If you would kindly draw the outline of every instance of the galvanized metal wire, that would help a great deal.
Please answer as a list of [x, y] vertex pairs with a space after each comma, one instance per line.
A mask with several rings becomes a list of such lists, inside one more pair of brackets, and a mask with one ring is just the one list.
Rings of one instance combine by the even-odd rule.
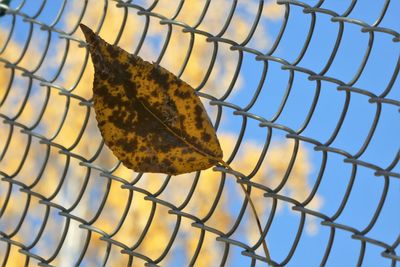
[[[147, 8], [132, 1], [104, 1], [103, 14], [98, 14], [100, 22], [95, 30], [99, 32], [103, 24], [109, 5], [115, 5], [125, 13], [120, 28], [116, 30], [116, 44], [123, 34], [129, 11], [135, 10], [137, 16], [145, 17], [145, 26], [135, 51], [136, 55], [141, 50], [151, 21], [156, 21], [166, 26], [167, 33], [156, 62], [161, 63], [168, 47], [173, 28], [190, 34], [191, 41], [180, 74], [185, 70], [197, 36], [203, 36], [214, 46], [211, 61], [203, 80], [196, 89], [201, 98], [210, 99], [210, 104], [216, 106], [218, 111], [215, 127], [219, 127], [223, 111], [232, 113], [242, 119], [236, 144], [227, 162], [233, 161], [243, 139], [248, 121], [259, 122], [259, 132], [268, 132], [260, 158], [251, 174], [239, 181], [248, 186], [249, 192], [254, 188], [265, 191], [264, 197], [272, 200], [272, 207], [262, 234], [254, 245], [247, 244], [245, 240], [237, 240], [234, 236], [243, 217], [248, 203], [244, 201], [236, 222], [228, 233], [208, 226], [207, 221], [214, 212], [220, 197], [216, 197], [214, 207], [203, 219], [183, 211], [192, 196], [195, 186], [182, 205], [178, 206], [158, 197], [171, 181], [168, 177], [157, 193], [151, 193], [137, 185], [141, 175], [129, 182], [112, 174], [115, 169], [105, 169], [92, 163], [99, 157], [103, 147], [103, 142], [91, 157], [87, 158], [74, 152], [87, 125], [92, 108], [91, 99], [86, 99], [74, 91], [85, 70], [88, 59], [86, 54], [85, 62], [77, 72], [77, 82], [69, 88], [63, 88], [57, 81], [69, 53], [69, 44], [75, 42], [85, 46], [84, 41], [76, 38], [74, 34], [89, 6], [88, 0], [84, 2], [76, 24], [70, 32], [65, 32], [57, 26], [62, 17], [67, 0], [63, 0], [58, 14], [51, 23], [41, 21], [40, 16], [46, 5], [52, 5], [51, 1], [43, 0], [36, 14], [24, 14], [24, 7], [29, 1], [21, 1], [17, 8], [11, 8], [4, 4], [0, 5], [6, 16], [12, 16], [8, 39], [0, 49], [0, 64], [10, 70], [11, 80], [18, 71], [28, 80], [26, 93], [20, 95], [21, 104], [16, 115], [11, 117], [2, 112], [0, 126], [9, 131], [2, 137], [5, 144], [0, 152], [0, 161], [10, 154], [9, 148], [16, 131], [20, 131], [29, 139], [18, 167], [14, 173], [7, 173], [0, 169], [1, 184], [8, 188], [5, 199], [0, 207], [0, 222], [5, 219], [4, 212], [13, 199], [14, 189], [26, 195], [27, 201], [21, 204], [22, 215], [10, 232], [0, 228], [0, 243], [5, 246], [2, 267], [13, 261], [8, 256], [11, 248], [17, 247], [20, 253], [26, 255], [26, 266], [34, 259], [41, 266], [52, 266], [68, 234], [70, 222], [77, 222], [82, 230], [83, 245], [75, 265], [80, 265], [85, 258], [86, 251], [93, 238], [92, 233], [99, 234], [107, 246], [101, 265], [113, 264], [107, 260], [111, 249], [118, 249], [129, 258], [128, 265], [132, 265], [135, 258], [140, 258], [149, 266], [158, 266], [169, 253], [179, 231], [181, 219], [191, 220], [193, 228], [201, 231], [197, 249], [189, 264], [194, 265], [199, 254], [205, 233], [213, 233], [225, 248], [217, 265], [225, 266], [231, 247], [241, 248], [243, 257], [251, 258], [251, 266], [263, 262], [273, 265], [282, 266], [296, 263], [291, 261], [303, 234], [306, 217], [314, 217], [329, 230], [329, 240], [323, 246], [326, 250], [320, 261], [321, 267], [329, 264], [331, 250], [335, 243], [335, 236], [341, 231], [349, 233], [351, 238], [358, 241], [360, 246], [357, 265], [363, 265], [367, 246], [376, 247], [389, 266], [396, 266], [400, 260], [399, 252], [400, 232], [392, 232], [398, 238], [392, 244], [372, 238], [370, 234], [375, 225], [386, 202], [388, 192], [394, 181], [400, 178], [398, 170], [400, 155], [399, 149], [389, 166], [382, 166], [361, 159], [368, 148], [381, 120], [382, 109], [387, 107], [400, 109], [400, 100], [390, 98], [394, 91], [399, 89], [398, 77], [400, 65], [399, 53], [392, 55], [398, 59], [391, 73], [384, 73], [391, 78], [382, 91], [374, 92], [361, 88], [354, 87], [365, 69], [376, 41], [383, 36], [390, 36], [393, 43], [400, 44], [399, 29], [385, 28], [381, 23], [390, 9], [390, 0], [386, 0], [382, 5], [380, 14], [371, 25], [353, 16], [352, 11], [357, 4], [368, 5], [355, 0], [349, 1], [348, 6], [342, 14], [323, 7], [326, 1], [322, 0], [311, 6], [305, 2], [292, 0], [277, 0], [278, 4], [285, 6], [285, 13], [280, 30], [268, 51], [263, 52], [249, 46], [261, 17], [264, 1], [258, 1], [258, 10], [246, 38], [242, 40], [232, 40], [224, 37], [236, 11], [237, 1], [233, 1], [222, 28], [218, 33], [212, 34], [199, 29], [207, 13], [211, 1], [206, 1], [198, 21], [191, 26], [177, 20], [185, 1], [181, 0], [174, 15], [167, 16], [153, 11], [160, 2], [156, 0]], [[94, 225], [106, 203], [107, 197], [103, 197], [97, 213], [89, 220], [74, 215], [73, 211], [80, 202], [92, 170], [99, 171], [108, 182], [105, 194], [109, 191], [110, 183], [116, 183], [129, 192], [124, 214], [112, 233], [106, 233]], [[54, 141], [66, 121], [68, 105], [64, 108], [62, 118], [55, 135], [50, 138], [39, 134], [37, 130], [39, 126], [52, 90], [57, 90], [69, 101], [77, 101], [85, 108], [84, 123], [75, 142], [67, 147]], [[365, 168], [373, 172], [377, 179], [381, 179], [385, 182], [372, 217], [364, 228], [355, 228], [340, 219], [354, 187], [360, 168]], [[256, 251], [268, 236], [278, 202], [285, 202], [300, 215], [298, 229], [291, 247], [284, 260], [270, 262]], [[331, 214], [325, 214], [307, 207], [316, 194], [324, 176], [324, 172], [331, 156], [343, 157], [343, 165], [351, 165], [351, 176], [341, 182], [346, 184], [346, 190], [336, 211]], [[354, 153], [333, 145], [348, 114], [352, 97], [364, 97], [376, 110], [368, 133], [361, 147]], [[254, 182], [251, 178], [258, 170], [269, 148], [271, 137], [277, 132], [284, 133], [286, 138], [293, 140], [295, 145], [287, 172], [277, 187], [273, 188]], [[312, 146], [322, 159], [310, 193], [303, 202], [280, 193], [289, 178], [300, 144]], [[344, 29], [355, 26], [369, 39], [365, 51], [354, 51], [364, 55], [354, 77], [348, 82], [327, 75], [343, 41]], [[322, 90], [327, 90], [325, 84], [333, 85], [339, 94], [343, 94], [345, 98], [337, 123], [327, 140], [315, 139], [304, 134], [313, 116]], [[272, 63], [280, 65], [290, 76], [285, 93], [286, 97], [274, 115], [266, 118], [263, 114], [251, 114], [251, 109], [259, 99], [269, 67]], [[301, 125], [298, 129], [279, 123], [279, 119], [286, 106], [286, 101], [292, 90], [294, 77], [307, 74], [309, 80], [314, 82], [314, 98]], [[136, 249], [144, 239], [158, 206], [168, 207], [170, 215], [177, 218], [164, 253], [155, 259], [142, 254]], [[310, 45], [320, 15], [328, 16], [332, 24], [338, 25], [336, 41], [322, 70], [305, 68], [302, 64]], [[237, 68], [230, 86], [220, 98], [202, 92], [215, 63], [220, 45], [229, 45], [231, 50], [238, 53]], [[153, 203], [146, 227], [136, 244], [125, 244], [112, 239], [123, 225], [135, 192], [143, 194], [145, 199]], [[243, 107], [227, 100], [233, 90], [244, 56], [254, 55], [254, 60], [265, 64], [257, 87], [250, 102]], [[299, 10], [311, 20], [300, 52], [294, 60], [277, 57], [276, 53], [294, 10]], [[79, 161], [87, 170], [79, 196], [72, 205], [64, 206], [53, 202], [66, 178], [69, 164], [72, 159]], [[48, 197], [34, 191], [34, 187], [42, 178], [43, 170], [51, 163], [50, 152], [54, 148], [67, 157], [58, 190]], [[39, 223], [40, 229], [31, 243], [22, 243], [13, 239], [19, 232], [29, 212], [31, 199], [37, 199], [45, 208], [44, 219]], [[55, 248], [50, 256], [46, 256], [37, 246], [52, 211], [66, 220], [59, 244], [52, 244]], [[36, 138], [46, 150], [40, 155], [43, 159], [39, 174], [30, 185], [15, 180], [23, 166], [30, 163], [26, 161], [32, 143]], [[19, 118], [25, 107], [33, 82], [39, 82], [41, 87], [48, 92], [36, 120], [29, 126], [19, 122]], [[28, 26], [27, 41], [19, 59], [13, 62], [8, 61], [2, 55], [9, 43], [17, 18], [21, 18]], [[52, 76], [43, 77], [37, 74], [47, 56], [51, 38], [62, 38], [67, 43], [62, 61]], [[26, 54], [31, 37], [38, 29], [49, 36], [42, 52], [42, 57], [38, 65], [29, 70], [20, 66], [20, 61]], [[4, 92], [0, 101], [0, 109], [15, 86], [10, 82], [7, 88], [0, 88]], [[216, 166], [215, 171], [220, 172], [223, 180], [232, 171]], [[217, 189], [220, 195], [225, 185], [222, 181]]]

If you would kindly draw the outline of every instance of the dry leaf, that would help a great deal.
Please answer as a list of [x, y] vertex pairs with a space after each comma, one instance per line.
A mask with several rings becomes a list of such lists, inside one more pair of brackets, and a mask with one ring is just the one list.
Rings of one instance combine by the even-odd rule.
[[94, 108], [100, 131], [106, 144], [121, 161], [127, 167], [137, 172], [151, 172], [173, 174], [181, 174], [206, 169], [222, 161], [222, 151], [214, 129], [202, 104], [192, 87], [161, 66], [144, 61], [140, 57], [130, 54], [117, 46], [108, 44], [90, 29], [86, 26], [81, 24], [81, 28], [85, 35], [95, 70], [93, 89]]
[[[106, 144], [126, 167], [138, 172], [149, 172], [173, 174], [181, 174], [206, 169], [218, 163], [229, 169], [229, 165], [222, 160], [222, 151], [213, 127], [203, 105], [192, 87], [161, 66], [144, 61], [140, 57], [130, 54], [117, 46], [108, 44], [84, 24], [79, 24], [85, 36], [95, 69], [93, 88], [94, 107], [100, 131]], [[244, 185], [240, 184], [255, 216], [260, 234], [263, 232], [258, 215], [252, 200]], [[267, 261], [271, 260], [265, 239], [263, 245]]]

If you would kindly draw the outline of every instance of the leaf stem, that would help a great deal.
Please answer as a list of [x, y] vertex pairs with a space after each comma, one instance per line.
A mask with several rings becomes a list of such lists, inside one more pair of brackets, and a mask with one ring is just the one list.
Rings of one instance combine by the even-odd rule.
[[[244, 185], [241, 183], [239, 183], [249, 203], [256, 221], [257, 225], [260, 235], [264, 234], [263, 233], [262, 226], [254, 204], [249, 193], [246, 189]], [[266, 258], [266, 259], [269, 263], [272, 262], [267, 244], [265, 240], [265, 238], [262, 242], [263, 248]], [[229, 170], [233, 170], [227, 163], [222, 160], [218, 161], [221, 165]], [[239, 181], [241, 179], [238, 175], [234, 174], [235, 178]]]

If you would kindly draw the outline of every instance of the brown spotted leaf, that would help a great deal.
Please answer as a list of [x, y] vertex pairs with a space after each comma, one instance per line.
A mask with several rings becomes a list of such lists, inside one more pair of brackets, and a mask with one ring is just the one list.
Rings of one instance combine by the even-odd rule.
[[214, 129], [202, 104], [192, 87], [161, 66], [144, 61], [140, 57], [130, 54], [117, 46], [109, 44], [102, 39], [86, 26], [81, 24], [81, 28], [86, 38], [95, 70], [93, 89], [94, 108], [100, 131], [106, 144], [121, 161], [127, 167], [137, 172], [150, 172], [174, 174], [181, 174], [206, 169], [222, 161], [222, 151]]

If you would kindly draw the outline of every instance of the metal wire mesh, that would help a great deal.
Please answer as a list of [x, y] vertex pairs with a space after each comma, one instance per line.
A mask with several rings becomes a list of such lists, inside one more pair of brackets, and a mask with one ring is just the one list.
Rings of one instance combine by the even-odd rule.
[[[139, 53], [146, 41], [148, 29], [153, 22], [165, 25], [165, 35], [156, 62], [161, 62], [168, 50], [173, 30], [180, 30], [191, 36], [179, 75], [183, 74], [197, 39], [202, 36], [213, 47], [210, 61], [202, 81], [196, 88], [198, 94], [217, 110], [214, 122], [217, 129], [223, 123], [222, 114], [228, 113], [240, 119], [231, 154], [225, 156], [228, 162], [234, 161], [250, 123], [260, 123], [250, 131], [256, 134], [267, 134], [260, 155], [254, 162], [254, 169], [239, 182], [247, 185], [251, 193], [256, 190], [262, 192], [265, 199], [272, 202], [263, 224], [264, 232], [252, 243], [237, 233], [248, 203], [243, 197], [232, 226], [227, 230], [216, 229], [207, 222], [214, 214], [222, 193], [228, 186], [224, 180], [230, 174], [225, 168], [213, 168], [220, 178], [212, 206], [205, 217], [184, 210], [194, 193], [201, 174], [196, 174], [186, 199], [179, 205], [160, 196], [176, 179], [167, 176], [156, 192], [151, 192], [140, 184], [143, 175], [137, 174], [129, 181], [114, 174], [120, 163], [109, 168], [95, 163], [104, 153], [103, 141], [90, 153], [83, 155], [75, 152], [91, 121], [93, 112], [90, 98], [75, 91], [87, 66], [87, 53], [80, 68], [75, 71], [76, 82], [68, 88], [59, 77], [70, 55], [70, 45], [77, 44], [85, 51], [85, 43], [74, 34], [91, 6], [87, 1], [83, 2], [80, 11], [72, 21], [71, 31], [65, 31], [59, 25], [69, 1], [63, 0], [52, 22], [42, 21], [41, 15], [52, 2], [43, 0], [34, 14], [23, 13], [28, 1], [22, 1], [14, 8], [1, 4], [10, 23], [0, 50], [1, 68], [8, 71], [8, 84], [1, 89], [0, 111], [2, 132], [1, 139], [0, 170], [2, 193], [0, 205], [0, 247], [2, 266], [13, 265], [12, 250], [16, 250], [24, 257], [26, 265], [52, 266], [62, 263], [61, 254], [68, 257], [71, 265], [85, 265], [85, 259], [89, 257], [89, 247], [96, 242], [103, 242], [105, 248], [96, 264], [113, 266], [111, 253], [124, 255], [127, 266], [164, 266], [164, 260], [172, 254], [184, 220], [190, 221], [191, 231], [199, 232], [193, 254], [184, 265], [194, 265], [199, 261], [205, 236], [210, 235], [222, 248], [215, 265], [236, 265], [228, 259], [239, 248], [241, 257], [247, 258], [251, 266], [264, 263], [275, 265], [303, 265], [307, 263], [293, 259], [303, 235], [306, 218], [314, 218], [328, 234], [326, 241], [317, 245], [323, 249], [321, 256], [314, 255], [321, 266], [330, 264], [334, 244], [341, 232], [349, 234], [344, 238], [358, 243], [355, 265], [369, 264], [365, 260], [368, 246], [381, 258], [381, 262], [393, 266], [400, 260], [397, 253], [400, 241], [399, 228], [393, 227], [392, 240], [375, 239], [372, 233], [382, 225], [377, 222], [385, 205], [399, 205], [390, 202], [388, 194], [398, 186], [400, 175], [398, 169], [400, 154], [396, 135], [388, 135], [388, 142], [396, 151], [390, 163], [385, 165], [364, 160], [365, 153], [388, 153], [390, 147], [377, 149], [371, 143], [388, 109], [396, 113], [391, 124], [398, 125], [399, 98], [398, 77], [400, 62], [398, 57], [399, 29], [380, 26], [386, 15], [394, 9], [389, 0], [381, 3], [379, 15], [371, 25], [352, 15], [356, 7], [369, 4], [351, 0], [340, 14], [322, 0], [312, 5], [305, 2], [290, 0], [277, 1], [285, 10], [280, 29], [268, 50], [263, 52], [250, 45], [260, 21], [265, 3], [261, 0], [256, 2], [256, 11], [245, 38], [236, 41], [225, 36], [237, 11], [238, 1], [232, 1], [223, 18], [225, 22], [220, 32], [213, 33], [200, 30], [212, 1], [205, 1], [195, 23], [189, 25], [178, 20], [186, 1], [175, 1], [176, 9], [173, 15], [164, 14], [157, 7], [161, 1], [155, 1], [147, 6], [133, 1], [104, 1], [102, 12], [98, 14], [97, 32], [101, 32], [102, 26], [111, 5], [121, 10], [121, 22], [115, 30], [115, 44], [127, 33], [124, 29], [130, 16], [142, 17], [144, 22], [134, 53]], [[268, 262], [260, 249], [262, 240], [270, 238], [278, 203], [285, 203], [299, 216], [290, 246], [279, 259], [271, 254], [273, 262]], [[312, 179], [311, 190], [304, 199], [296, 199], [282, 193], [289, 179], [301, 144], [310, 146], [321, 159]], [[273, 187], [252, 180], [270, 149], [271, 137], [281, 135], [293, 142], [293, 150], [289, 157], [286, 169], [278, 184]], [[357, 182], [368, 172], [383, 183], [375, 195], [364, 197], [375, 198], [377, 204], [370, 208], [371, 216], [363, 222], [363, 226], [355, 227], [342, 218], [352, 194], [357, 188]], [[363, 56], [353, 75], [346, 83], [342, 77], [330, 76], [330, 71], [345, 39], [345, 30], [355, 26], [368, 41], [366, 46], [352, 52]], [[335, 156], [341, 159], [338, 169], [350, 167], [349, 176], [338, 178], [337, 183], [344, 186], [343, 194], [336, 196], [340, 201], [334, 211], [322, 212], [309, 206], [324, 180], [330, 162]], [[356, 87], [358, 80], [363, 76], [375, 45], [381, 38], [398, 48], [388, 52], [396, 59], [388, 72], [374, 75], [387, 77], [387, 84], [377, 84], [375, 91]], [[357, 115], [371, 120], [368, 132], [355, 152], [334, 143], [343, 130], [346, 119], [355, 114], [351, 100], [360, 98], [367, 101], [373, 112], [358, 111]], [[237, 57], [234, 74], [221, 97], [204, 91], [222, 46], [227, 46]], [[274, 64], [289, 75], [280, 104], [271, 116], [252, 110], [262, 100], [268, 73]], [[134, 204], [133, 197], [137, 194], [151, 203], [145, 225], [136, 243], [124, 243], [114, 238], [127, 222], [127, 214]], [[288, 105], [288, 99], [294, 90], [295, 79], [304, 76], [308, 79], [312, 100], [298, 127], [280, 120]], [[144, 254], [138, 249], [155, 220], [164, 220], [156, 215], [160, 208], [167, 208], [169, 216], [174, 218], [173, 223], [168, 222], [171, 232], [167, 240], [152, 242], [165, 242], [165, 248], [158, 257]], [[333, 128], [325, 131], [326, 137], [314, 137], [310, 121], [318, 114], [317, 107], [324, 90], [331, 90], [337, 95], [344, 97], [341, 105], [337, 105]], [[324, 46], [323, 40], [314, 35], [322, 17], [329, 17], [329, 23], [337, 28], [334, 45], [323, 59], [323, 68], [308, 68], [304, 63], [307, 53], [315, 44]], [[254, 88], [246, 87], [252, 96], [246, 104], [229, 101], [240, 73], [244, 58], [249, 57], [263, 66], [258, 83]], [[120, 187], [127, 192], [126, 202], [121, 204], [123, 211], [112, 231], [106, 231], [97, 224], [107, 203], [107, 196], [112, 185]], [[298, 54], [292, 59], [277, 56], [289, 24], [300, 16], [309, 18], [309, 23], [296, 26], [305, 29]], [[81, 216], [76, 212], [93, 177], [90, 173], [97, 173], [105, 182], [94, 196], [100, 202], [91, 216]], [[83, 122], [75, 128], [78, 137], [68, 146], [57, 141], [57, 137], [68, 122], [69, 105], [80, 104]], [[41, 122], [49, 102], [53, 101], [54, 92], [65, 98], [66, 104], [60, 107], [61, 112], [54, 122], [57, 128], [53, 136], [43, 135]], [[86, 171], [80, 173], [82, 183], [74, 186], [77, 196], [64, 202], [56, 201], [69, 177], [68, 170], [75, 161]], [[12, 45], [10, 41], [18, 20], [27, 25], [28, 30], [20, 35], [26, 38], [20, 54], [11, 62], [5, 55]], [[40, 45], [38, 65], [27, 68], [20, 64], [23, 59], [31, 56], [28, 51], [32, 38], [38, 31], [47, 34]], [[21, 117], [36, 89], [46, 92], [35, 108], [39, 111], [32, 123], [26, 123]], [[59, 66], [46, 67], [46, 59], [53, 56], [49, 49], [52, 38], [60, 38], [65, 44]], [[43, 235], [51, 221], [60, 225], [55, 231], [62, 234], [56, 243], [48, 242], [46, 248], [40, 246]], [[44, 194], [42, 190], [35, 189], [48, 175], [57, 181], [56, 190]], [[33, 201], [44, 207], [43, 215], [32, 219]], [[26, 177], [22, 170], [30, 165], [36, 165], [33, 177]], [[64, 165], [53, 161], [54, 150], [65, 159]], [[21, 149], [15, 142], [16, 135], [24, 136], [26, 141]], [[45, 171], [49, 165], [58, 165], [60, 172], [50, 174]], [[16, 161], [16, 168], [9, 170], [3, 164], [11, 159]], [[4, 109], [10, 101], [17, 109], [13, 114]], [[36, 231], [26, 232], [23, 225], [27, 223], [35, 226]], [[17, 204], [19, 216], [6, 211]], [[14, 98], [10, 97], [17, 87], [25, 88]], [[345, 138], [351, 139], [358, 130], [355, 126]], [[399, 224], [399, 214], [390, 213], [391, 219]], [[73, 254], [59, 253], [63, 247], [69, 247]], [[31, 151], [36, 151], [34, 164], [29, 158]], [[25, 83], [15, 82], [17, 75], [25, 79]], [[30, 240], [21, 240], [21, 236], [33, 235]], [[78, 230], [72, 230], [73, 222], [79, 225]], [[24, 201], [17, 198], [18, 194], [24, 196]], [[171, 266], [181, 265], [175, 262]]]

